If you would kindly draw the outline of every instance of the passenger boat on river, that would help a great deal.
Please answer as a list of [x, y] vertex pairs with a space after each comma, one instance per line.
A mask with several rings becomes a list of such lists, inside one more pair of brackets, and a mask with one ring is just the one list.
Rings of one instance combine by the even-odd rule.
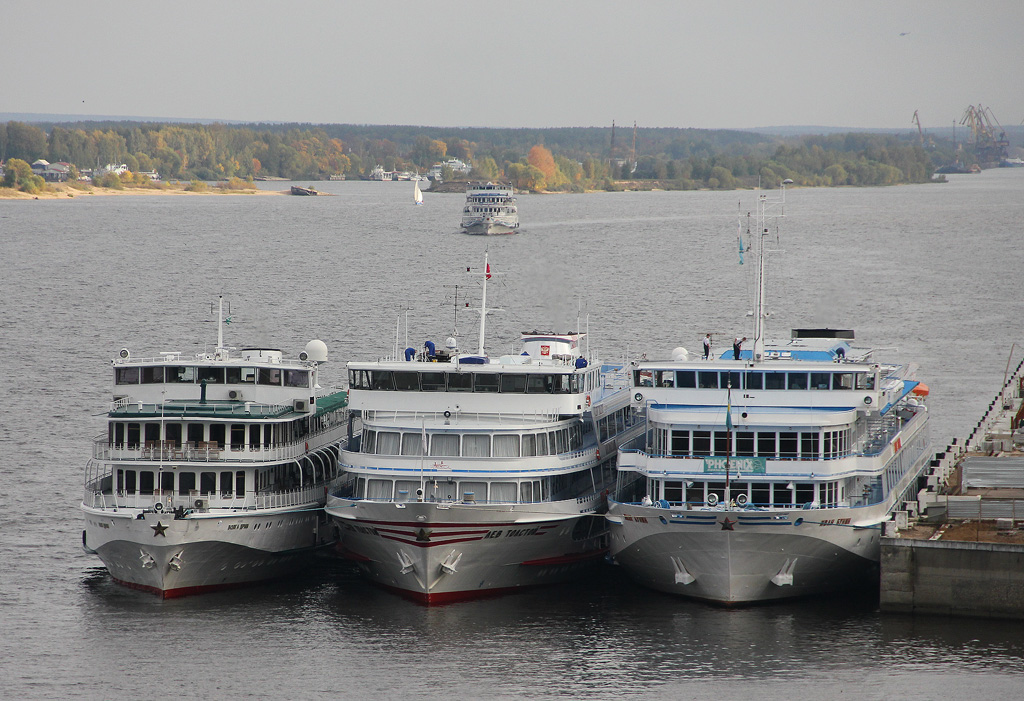
[[487, 279], [492, 275], [485, 257], [479, 342], [477, 353], [461, 353], [454, 335], [440, 351], [429, 341], [421, 354], [408, 347], [403, 358], [349, 362], [350, 408], [362, 418], [362, 437], [342, 453], [343, 482], [329, 497], [326, 510], [341, 527], [341, 548], [372, 580], [428, 605], [566, 580], [603, 558], [607, 550], [607, 525], [602, 517], [607, 489], [614, 485], [617, 444], [643, 429], [635, 420], [622, 367], [603, 366], [586, 349], [586, 333], [522, 333], [522, 354], [488, 357], [484, 347]]
[[117, 582], [169, 598], [284, 576], [297, 570], [315, 551], [334, 545], [334, 531], [322, 510], [328, 489], [338, 477], [338, 457], [350, 434], [345, 392], [318, 393], [318, 366], [327, 360], [327, 347], [320, 341], [311, 341], [297, 359], [286, 359], [279, 349], [247, 348], [234, 355], [224, 344], [221, 322], [214, 353], [163, 353], [158, 357], [136, 358], [125, 348], [112, 362], [113, 400], [107, 413], [107, 432], [95, 439], [85, 478], [83, 548], [99, 557]]
[[757, 293], [753, 349], [743, 351], [740, 345], [707, 360], [691, 360], [683, 348], [668, 360], [643, 360], [632, 368], [632, 404], [647, 424], [646, 435], [619, 450], [619, 485], [609, 507], [612, 558], [638, 581], [658, 590], [730, 605], [828, 592], [877, 579], [881, 525], [915, 488], [929, 457], [927, 388], [915, 380], [916, 366], [879, 362], [874, 350], [853, 348], [854, 332], [825, 329], [795, 330], [789, 340], [764, 342], [764, 248], [767, 196], [760, 196], [756, 240], [758, 252]]

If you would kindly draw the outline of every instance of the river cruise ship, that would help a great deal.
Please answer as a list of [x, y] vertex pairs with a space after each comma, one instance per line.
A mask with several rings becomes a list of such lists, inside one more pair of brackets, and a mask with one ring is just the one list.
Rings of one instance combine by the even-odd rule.
[[880, 362], [879, 351], [854, 348], [852, 330], [796, 329], [788, 340], [764, 342], [763, 279], [766, 196], [760, 197], [757, 311], [752, 348], [743, 350], [741, 337], [731, 349], [705, 359], [693, 359], [680, 347], [671, 359], [638, 361], [632, 369], [632, 404], [646, 423], [645, 435], [619, 450], [619, 483], [607, 515], [611, 525], [611, 557], [638, 581], [659, 590], [728, 605], [735, 605], [821, 593], [877, 580], [881, 526], [908, 495], [916, 494], [918, 478], [929, 459], [927, 388], [915, 379], [915, 365]]
[[521, 333], [521, 354], [492, 357], [485, 352], [486, 285], [491, 269], [484, 263], [479, 351], [462, 353], [453, 335], [442, 350], [429, 341], [422, 352], [407, 347], [403, 356], [348, 364], [351, 412], [359, 414], [364, 429], [359, 440], [342, 453], [343, 483], [328, 498], [327, 511], [340, 526], [341, 552], [358, 563], [370, 579], [421, 602], [432, 604], [564, 581], [603, 559], [607, 551], [607, 525], [602, 515], [608, 489], [614, 485], [617, 445], [642, 430], [631, 407], [627, 376], [618, 368], [603, 365], [587, 350], [586, 333]]
[[220, 324], [217, 347], [211, 354], [163, 353], [156, 357], [137, 358], [126, 348], [112, 362], [113, 399], [107, 412], [107, 431], [95, 439], [85, 478], [83, 548], [99, 557], [117, 582], [169, 598], [281, 577], [298, 570], [315, 551], [333, 546], [335, 531], [322, 511], [327, 492], [339, 476], [339, 455], [351, 432], [345, 392], [319, 392], [318, 365], [328, 358], [325, 344], [312, 340], [297, 359], [288, 359], [277, 349], [247, 348], [235, 353], [224, 346]]
[[519, 227], [519, 221], [516, 200], [512, 186], [487, 182], [475, 182], [468, 184], [466, 202], [463, 211], [461, 226], [466, 233], [480, 235], [503, 234], [515, 233]]

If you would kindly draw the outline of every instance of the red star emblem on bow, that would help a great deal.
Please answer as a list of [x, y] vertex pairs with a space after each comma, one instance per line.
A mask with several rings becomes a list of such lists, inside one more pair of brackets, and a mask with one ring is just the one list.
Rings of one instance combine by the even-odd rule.
[[734, 531], [734, 526], [738, 521], [731, 520], [728, 516], [723, 519], [725, 520], [718, 522], [722, 525], [722, 530]]
[[154, 531], [154, 538], [158, 535], [162, 536], [166, 538], [165, 532], [169, 527], [162, 525], [160, 521], [156, 525], [151, 527]]

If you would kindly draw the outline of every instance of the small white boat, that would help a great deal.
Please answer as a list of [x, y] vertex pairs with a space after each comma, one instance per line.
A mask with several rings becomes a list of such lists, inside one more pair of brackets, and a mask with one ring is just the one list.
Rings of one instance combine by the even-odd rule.
[[414, 190], [413, 197], [415, 205], [423, 205], [423, 196], [421, 190], [420, 190], [418, 181], [414, 181]]
[[310, 561], [314, 552], [333, 546], [337, 535], [323, 511], [327, 491], [339, 476], [338, 457], [351, 432], [345, 392], [319, 393], [318, 366], [328, 358], [325, 344], [312, 340], [297, 359], [288, 359], [277, 349], [247, 348], [234, 355], [224, 345], [221, 325], [214, 353], [161, 353], [158, 357], [136, 358], [125, 348], [112, 362], [113, 399], [107, 413], [107, 430], [95, 439], [85, 478], [83, 549], [100, 558], [116, 582], [169, 598], [288, 576]]

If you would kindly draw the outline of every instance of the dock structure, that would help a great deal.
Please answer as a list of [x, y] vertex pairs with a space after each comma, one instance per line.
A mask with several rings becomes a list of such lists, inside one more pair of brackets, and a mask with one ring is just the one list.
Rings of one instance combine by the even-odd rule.
[[916, 500], [886, 524], [881, 542], [880, 605], [885, 612], [966, 616], [1007, 619], [1024, 619], [1024, 371], [1024, 360], [1020, 360], [965, 441], [954, 440], [936, 455]]

